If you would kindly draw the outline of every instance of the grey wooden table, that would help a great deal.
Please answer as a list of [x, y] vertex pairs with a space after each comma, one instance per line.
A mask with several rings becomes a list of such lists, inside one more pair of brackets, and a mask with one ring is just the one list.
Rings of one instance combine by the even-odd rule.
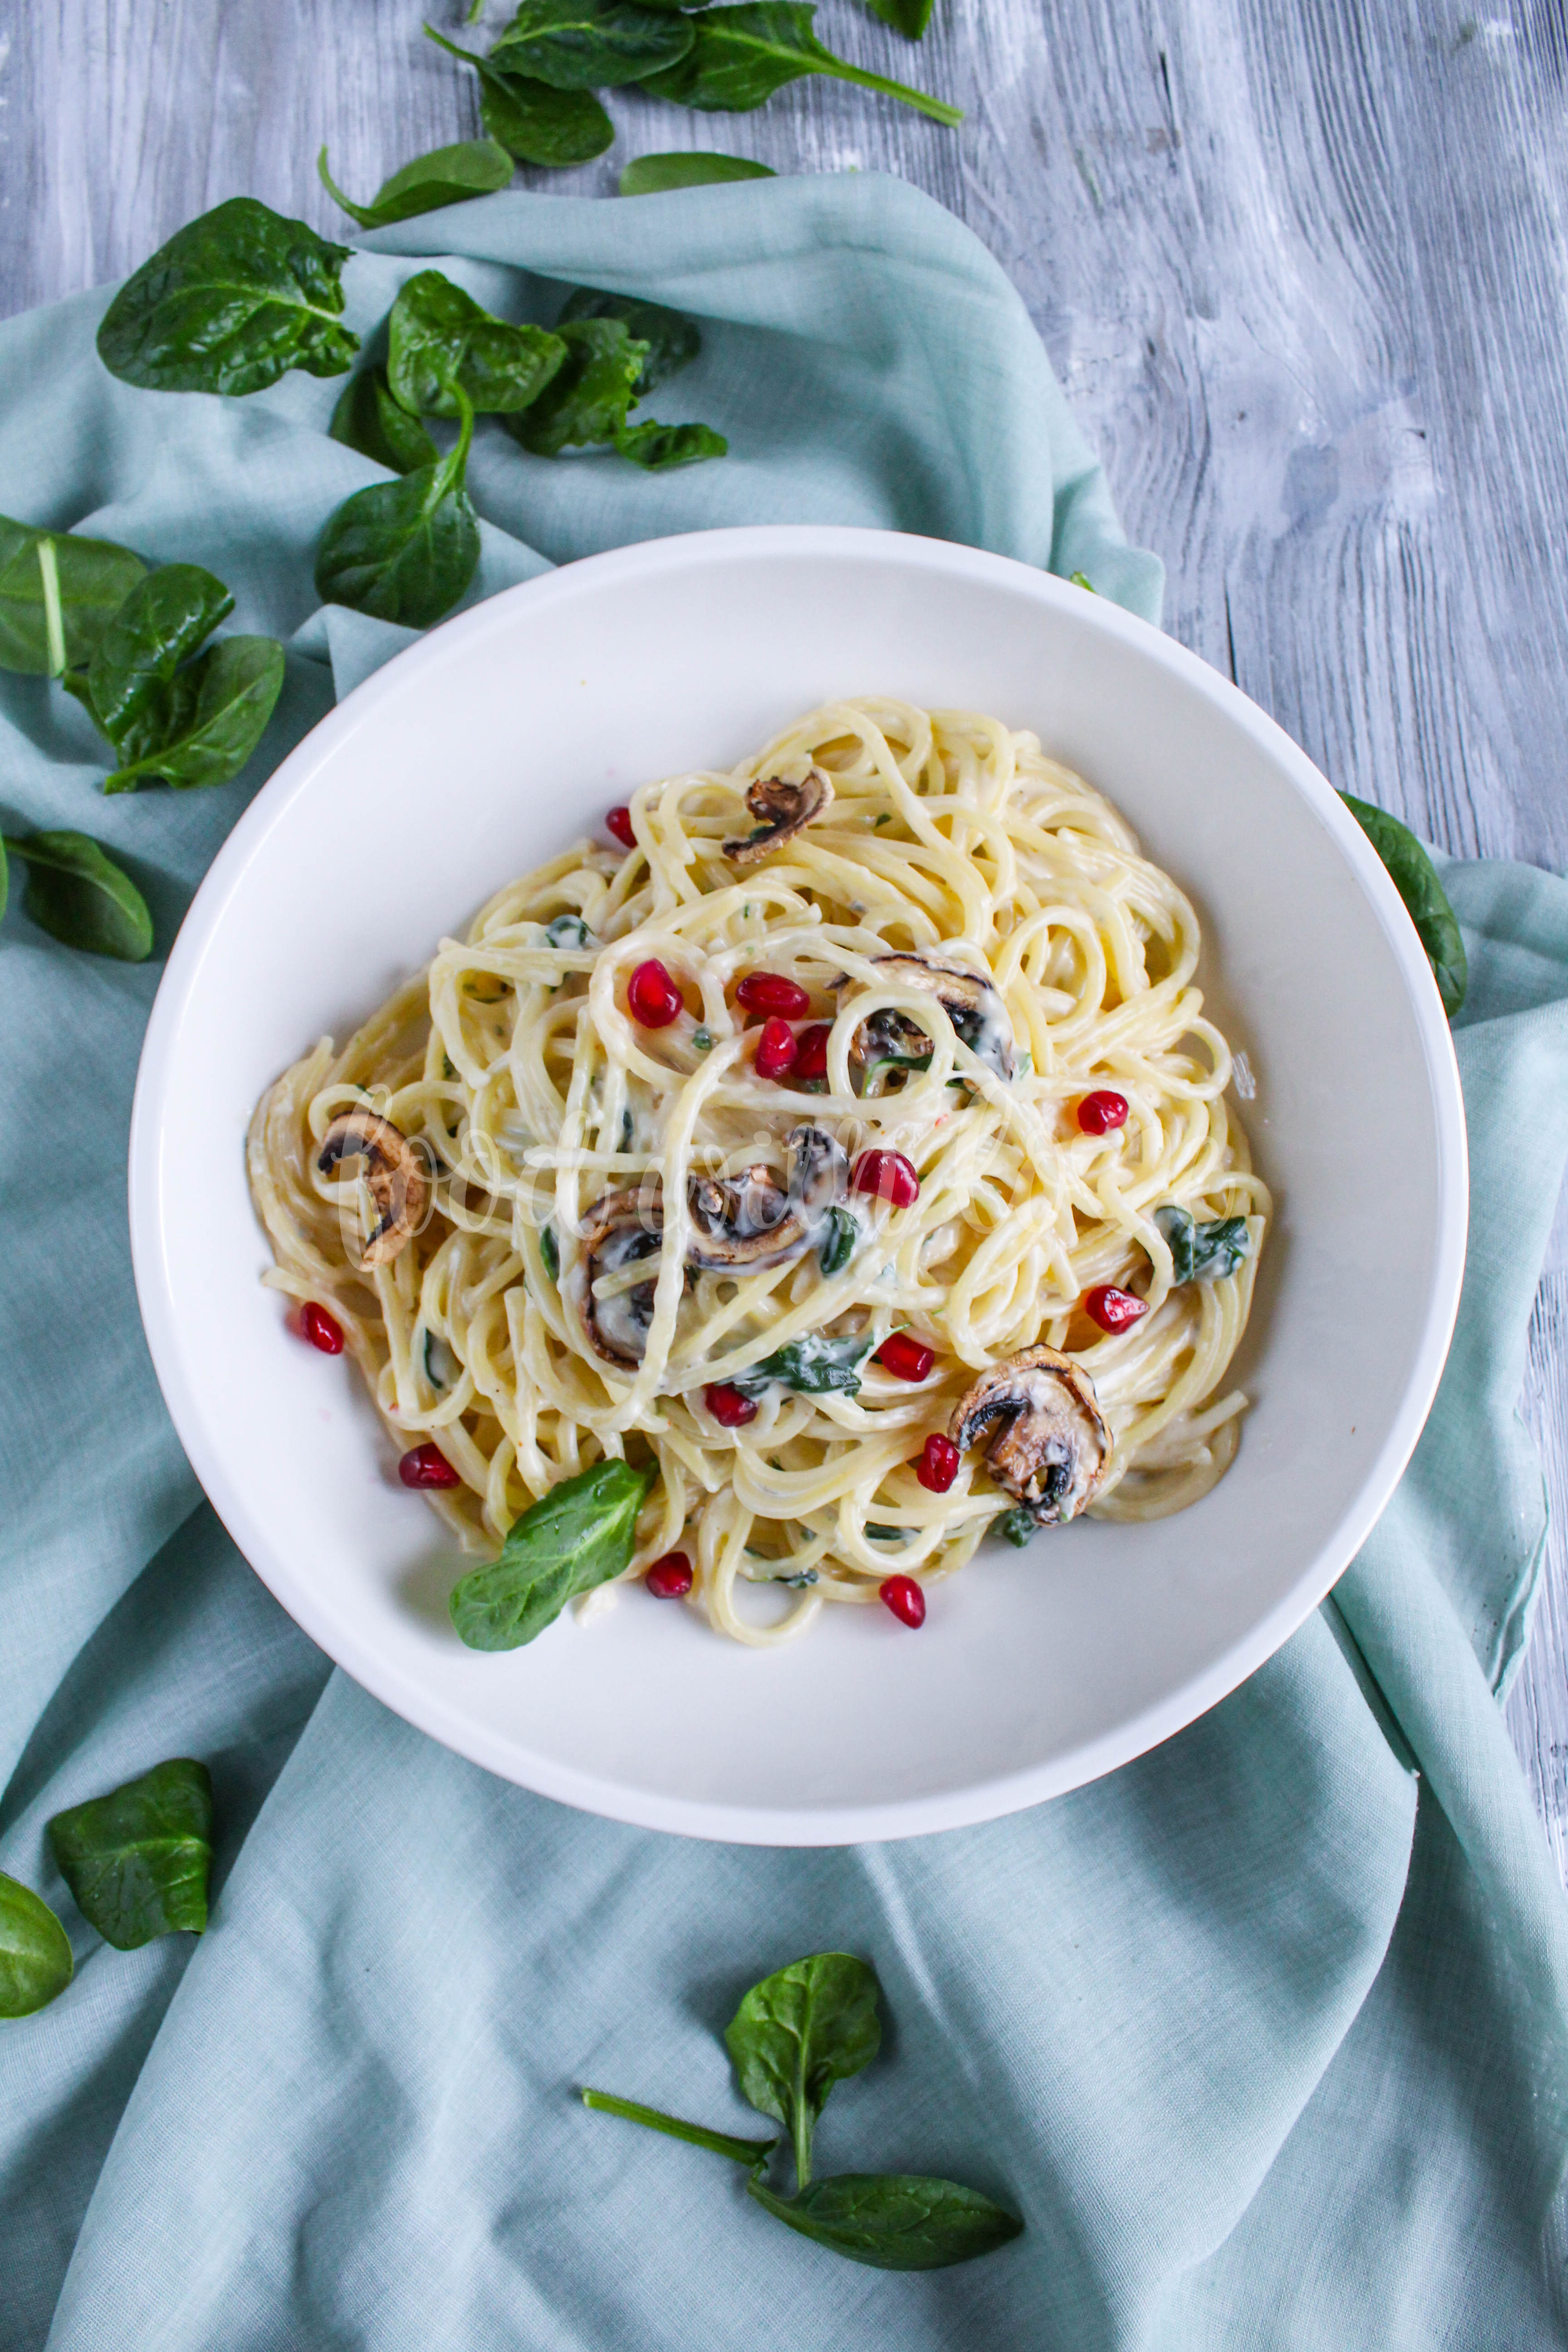
[[[1102, 452], [1130, 533], [1166, 560], [1169, 626], [1267, 708], [1340, 785], [1384, 804], [1453, 851], [1568, 866], [1562, 689], [1568, 674], [1568, 607], [1558, 566], [1568, 540], [1568, 27], [1562, 1], [1368, 0], [938, 0], [932, 33], [916, 50], [846, 0], [825, 0], [817, 28], [842, 56], [947, 95], [968, 110], [958, 134], [837, 82], [797, 83], [753, 115], [700, 117], [632, 93], [611, 96], [616, 146], [582, 172], [525, 175], [560, 191], [605, 194], [633, 153], [714, 145], [791, 172], [882, 168], [916, 182], [973, 227], [1020, 286], [1085, 428]], [[0, 10], [0, 309], [8, 313], [124, 274], [186, 218], [245, 192], [342, 236], [345, 225], [313, 175], [323, 141], [341, 184], [363, 198], [400, 162], [478, 129], [470, 81], [419, 35], [424, 14], [450, 26], [449, 0], [58, 0]], [[1523, 1409], [1544, 1450], [1557, 1528], [1532, 1648], [1508, 1715], [1563, 1874], [1568, 1877], [1568, 1230], [1562, 1219], [1536, 1307]]]

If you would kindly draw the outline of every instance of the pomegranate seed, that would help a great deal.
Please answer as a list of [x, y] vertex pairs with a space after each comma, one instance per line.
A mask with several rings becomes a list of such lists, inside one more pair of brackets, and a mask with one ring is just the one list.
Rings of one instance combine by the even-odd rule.
[[856, 1164], [852, 1179], [853, 1190], [883, 1198], [898, 1208], [911, 1205], [920, 1196], [920, 1183], [916, 1169], [905, 1156], [896, 1151], [877, 1150], [865, 1153]]
[[795, 1074], [797, 1085], [807, 1080], [824, 1079], [826, 1076], [826, 1047], [831, 1024], [816, 1024], [802, 1031], [796, 1038], [796, 1057]]
[[460, 1475], [450, 1464], [436, 1444], [426, 1441], [404, 1454], [399, 1461], [398, 1473], [401, 1482], [411, 1489], [448, 1489], [461, 1485]]
[[893, 1575], [882, 1581], [879, 1588], [879, 1598], [899, 1621], [910, 1628], [918, 1628], [923, 1623], [926, 1612], [925, 1596], [920, 1584], [908, 1575]]
[[771, 1016], [764, 1023], [759, 1034], [754, 1061], [755, 1073], [761, 1077], [773, 1080], [781, 1078], [795, 1067], [798, 1055], [796, 1039], [787, 1022], [780, 1017]]
[[1098, 1089], [1084, 1097], [1079, 1107], [1077, 1117], [1080, 1130], [1088, 1134], [1102, 1135], [1125, 1124], [1129, 1116], [1129, 1104], [1124, 1097], [1112, 1091]]
[[623, 805], [609, 809], [604, 821], [606, 831], [618, 842], [628, 849], [636, 847], [636, 837], [629, 808]]
[[1117, 1333], [1131, 1326], [1148, 1311], [1146, 1300], [1113, 1286], [1102, 1286], [1095, 1288], [1087, 1294], [1082, 1302], [1084, 1310], [1098, 1326], [1109, 1333]]
[[758, 1404], [731, 1383], [713, 1383], [705, 1388], [704, 1400], [708, 1412], [723, 1428], [742, 1426], [756, 1418]]
[[923, 1381], [931, 1370], [934, 1359], [934, 1349], [902, 1332], [895, 1332], [889, 1337], [876, 1351], [876, 1360], [899, 1379], [913, 1382]]
[[627, 990], [627, 1006], [633, 1017], [642, 1027], [662, 1029], [677, 1018], [684, 1008], [681, 993], [663, 963], [656, 959], [640, 963], [632, 972]]
[[803, 986], [786, 977], [763, 971], [752, 971], [742, 980], [736, 991], [736, 1001], [747, 1010], [799, 1019], [809, 1011], [809, 993]]
[[302, 1337], [314, 1348], [330, 1356], [342, 1354], [345, 1342], [342, 1328], [332, 1315], [316, 1302], [306, 1302], [300, 1310], [299, 1326]]
[[933, 1433], [926, 1438], [921, 1455], [916, 1465], [916, 1475], [920, 1484], [929, 1491], [939, 1494], [946, 1493], [953, 1485], [962, 1459], [958, 1446], [943, 1433]]
[[647, 1591], [658, 1599], [682, 1598], [690, 1591], [694, 1580], [692, 1568], [689, 1558], [684, 1552], [675, 1551], [663, 1556], [647, 1570], [644, 1580]]

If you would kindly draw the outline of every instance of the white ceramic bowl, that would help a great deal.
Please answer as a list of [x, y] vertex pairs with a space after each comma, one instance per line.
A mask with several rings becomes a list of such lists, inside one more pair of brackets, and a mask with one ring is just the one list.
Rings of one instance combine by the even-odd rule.
[[[141, 1306], [163, 1391], [198, 1476], [247, 1558], [310, 1637], [388, 1706], [471, 1759], [547, 1795], [637, 1824], [759, 1843], [833, 1843], [921, 1832], [1001, 1815], [1106, 1772], [1185, 1726], [1267, 1659], [1326, 1593], [1385, 1506], [1432, 1402], [1458, 1302], [1468, 1201], [1463, 1108], [1447, 1026], [1414, 930], [1377, 859], [1320, 773], [1265, 715], [1200, 660], [1110, 604], [1007, 560], [913, 537], [811, 527], [729, 530], [647, 543], [580, 562], [506, 593], [432, 634], [368, 680], [283, 763], [217, 856], [178, 938], [151, 1019], [136, 1097], [131, 1154], [132, 1232]], [[1279, 1207], [1242, 1366], [1254, 1403], [1232, 1471], [1195, 1508], [1152, 1526], [1074, 1526], [1017, 1552], [996, 1541], [940, 1594], [918, 1636], [880, 1611], [828, 1611], [801, 1643], [752, 1653], [635, 1590], [596, 1622], [561, 1622], [532, 1646], [499, 1657], [463, 1649], [444, 1605], [457, 1567], [438, 1521], [392, 1476], [393, 1455], [345, 1359], [332, 1362], [288, 1336], [242, 1171], [241, 1136], [261, 1089], [325, 1030], [342, 1037], [503, 881], [557, 853], [645, 779], [734, 761], [821, 700], [868, 691], [1002, 715], [1105, 790], [1199, 908], [1208, 1002], [1258, 1080], [1246, 1121]]]

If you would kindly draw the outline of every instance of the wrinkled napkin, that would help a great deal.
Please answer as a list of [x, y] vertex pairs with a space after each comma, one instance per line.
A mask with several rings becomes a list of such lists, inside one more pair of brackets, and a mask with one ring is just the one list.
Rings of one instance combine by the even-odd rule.
[[[0, 2336], [10, 2352], [288, 2352], [332, 2346], [387, 2352], [950, 2352], [952, 2346], [1421, 2351], [1563, 2341], [1552, 2221], [1568, 2101], [1568, 1943], [1563, 1904], [1498, 1706], [1526, 1636], [1546, 1520], [1538, 1464], [1515, 1415], [1530, 1313], [1568, 1148], [1568, 886], [1521, 866], [1449, 866], [1473, 977], [1458, 1039], [1473, 1158], [1470, 1255], [1458, 1334], [1435, 1413], [1392, 1507], [1331, 1600], [1246, 1685], [1173, 1740], [1091, 1787], [988, 1827], [858, 1850], [778, 1853], [685, 1842], [579, 1815], [485, 1775], [392, 1717], [317, 1653], [268, 1597], [204, 1503], [159, 1400], [132, 1292], [123, 1197], [128, 1113], [142, 1030], [159, 974], [68, 953], [12, 911], [0, 933], [4, 1527], [0, 1533], [0, 1864], [56, 1904], [76, 1946], [76, 1981], [35, 2019], [0, 2025]], [[1127, 544], [1017, 294], [967, 230], [900, 182], [858, 175], [737, 184], [622, 203], [502, 194], [377, 235], [346, 269], [350, 321], [369, 335], [426, 255], [507, 315], [551, 318], [563, 281], [645, 292], [701, 317], [704, 353], [652, 405], [725, 430], [730, 458], [660, 478], [602, 453], [552, 464], [482, 428], [469, 481], [486, 525], [476, 598], [595, 549], [716, 523], [820, 519], [944, 535], [1069, 573], [1155, 618], [1160, 567]], [[311, 552], [328, 512], [380, 469], [325, 436], [340, 385], [296, 375], [243, 402], [132, 392], [96, 362], [99, 292], [0, 328], [0, 506], [210, 567], [236, 591], [235, 623], [289, 641], [287, 689], [261, 749], [237, 785], [100, 800], [104, 759], [80, 709], [43, 680], [0, 677], [0, 823], [91, 829], [146, 887], [163, 950], [217, 844], [287, 748], [408, 634], [314, 603]], [[831, 1945], [874, 1960], [893, 2023], [883, 2055], [823, 2123], [823, 2163], [955, 2175], [1020, 2210], [1025, 2235], [967, 2268], [900, 2276], [853, 2266], [778, 2228], [747, 2201], [734, 2168], [579, 2107], [584, 2080], [752, 2133], [716, 2036], [746, 1984], [796, 1954]], [[210, 1760], [221, 1828], [212, 1927], [121, 1955], [87, 1928], [48, 1859], [46, 1817], [178, 1752]]]

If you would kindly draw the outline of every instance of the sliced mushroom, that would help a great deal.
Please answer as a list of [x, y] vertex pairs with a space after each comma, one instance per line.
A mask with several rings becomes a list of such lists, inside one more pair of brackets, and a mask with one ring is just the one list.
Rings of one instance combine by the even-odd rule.
[[752, 1273], [771, 1270], [793, 1261], [819, 1244], [830, 1213], [847, 1190], [848, 1162], [841, 1145], [826, 1131], [807, 1124], [795, 1128], [786, 1140], [787, 1171], [784, 1187], [766, 1164], [752, 1164], [733, 1180], [692, 1178], [688, 1194], [695, 1231], [687, 1263], [702, 1270]]
[[[905, 953], [875, 959], [878, 965], [894, 982], [935, 995], [961, 1040], [1005, 1083], [1015, 1076], [1015, 1044], [1011, 1024], [1002, 998], [989, 980], [963, 967]], [[851, 1046], [851, 1061], [861, 1071], [889, 1055], [900, 1055], [905, 1045], [924, 1036], [915, 1024], [890, 1009], [883, 1009], [860, 1024]]]
[[426, 1163], [421, 1153], [392, 1122], [366, 1108], [357, 1106], [336, 1114], [324, 1133], [316, 1161], [321, 1173], [329, 1173], [345, 1160], [360, 1157], [366, 1162], [368, 1189], [379, 1216], [364, 1243], [359, 1264], [362, 1272], [395, 1259], [422, 1223], [431, 1194]]
[[1068, 1357], [1047, 1346], [1037, 1344], [989, 1370], [962, 1399], [950, 1418], [949, 1437], [963, 1451], [991, 1429], [985, 1457], [991, 1476], [1043, 1526], [1068, 1522], [1088, 1505], [1104, 1479], [1112, 1444], [1089, 1375]]
[[574, 1286], [575, 1302], [584, 1329], [596, 1352], [612, 1363], [632, 1367], [641, 1364], [655, 1308], [657, 1266], [650, 1269], [650, 1280], [602, 1298], [595, 1297], [595, 1286], [600, 1279], [648, 1258], [657, 1258], [662, 1247], [663, 1202], [656, 1192], [619, 1191], [604, 1196], [585, 1212], [579, 1268]]
[[756, 862], [795, 834], [828, 806], [834, 797], [831, 782], [823, 771], [814, 765], [800, 782], [776, 777], [753, 781], [746, 793], [747, 809], [758, 822], [758, 828], [748, 836], [724, 841], [723, 853], [732, 863], [745, 867]]

